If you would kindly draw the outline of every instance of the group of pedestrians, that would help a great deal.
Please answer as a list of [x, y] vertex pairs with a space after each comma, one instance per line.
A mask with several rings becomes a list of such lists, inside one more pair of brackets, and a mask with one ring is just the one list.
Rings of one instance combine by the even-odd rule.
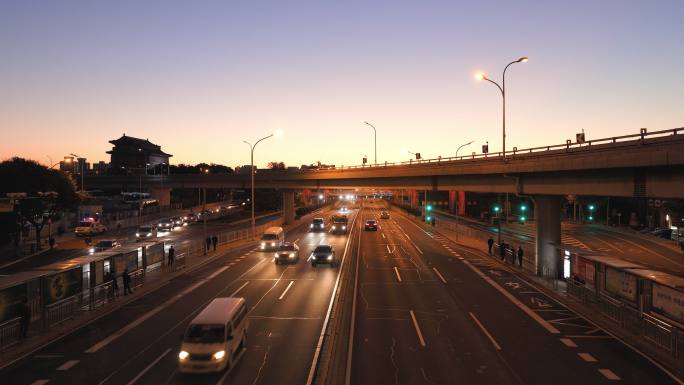
[[[119, 290], [118, 279], [115, 273], [111, 272], [105, 273], [105, 282], [111, 282], [112, 292], [115, 298], [119, 296]], [[126, 267], [121, 274], [124, 291], [124, 295], [132, 294], [131, 283], [131, 279], [129, 271]]]
[[214, 236], [207, 236], [206, 241], [206, 250], [207, 252], [211, 250], [213, 245], [213, 251], [216, 251], [218, 243], [218, 239], [217, 235], [212, 235]]
[[[499, 245], [499, 255], [502, 261], [506, 262], [506, 256], [509, 250], [514, 259], [513, 263], [518, 263], [519, 267], [523, 268], [522, 267], [524, 252], [521, 245], [518, 246], [517, 251], [504, 242]], [[490, 237], [487, 241], [489, 255], [493, 255], [494, 240]]]

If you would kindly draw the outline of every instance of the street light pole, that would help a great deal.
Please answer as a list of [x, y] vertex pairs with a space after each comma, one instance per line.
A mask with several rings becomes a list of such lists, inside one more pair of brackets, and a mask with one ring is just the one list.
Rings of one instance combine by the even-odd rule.
[[251, 185], [251, 230], [252, 238], [256, 237], [255, 228], [255, 183], [254, 160], [254, 151], [257, 144], [262, 141], [269, 138], [274, 136], [274, 134], [271, 134], [258, 140], [252, 145], [252, 144], [244, 140], [243, 142], [250, 146], [250, 163]]
[[455, 157], [458, 157], [458, 153], [460, 149], [473, 143], [474, 143], [474, 141], [470, 141], [470, 142], [460, 145], [457, 149], [455, 155]]
[[511, 62], [507, 64], [503, 71], [502, 80], [502, 87], [496, 82], [488, 78], [484, 73], [480, 73], [475, 76], [481, 80], [485, 80], [497, 86], [501, 93], [503, 101], [502, 106], [502, 112], [503, 116], [502, 123], [503, 128], [502, 133], [502, 157], [505, 162], [506, 158], [506, 107], [505, 84], [505, 77], [506, 71], [510, 65], [517, 63], [525, 62], [529, 61], [527, 57], [522, 57], [517, 60]]
[[374, 132], [374, 164], [377, 165], [377, 133], [376, 129], [372, 124], [368, 122], [363, 122], [367, 125], [373, 128]]

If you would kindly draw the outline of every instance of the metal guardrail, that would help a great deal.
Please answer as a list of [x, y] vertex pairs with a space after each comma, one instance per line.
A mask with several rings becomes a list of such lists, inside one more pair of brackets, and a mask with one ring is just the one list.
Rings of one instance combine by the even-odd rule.
[[20, 318], [16, 317], [6, 321], [0, 324], [0, 351], [14, 345], [20, 341], [20, 335], [21, 331]]
[[67, 320], [73, 317], [80, 309], [79, 302], [80, 304], [79, 295], [74, 295], [65, 299], [46, 306], [44, 324], [45, 328], [49, 328]]
[[659, 319], [648, 314], [644, 313], [643, 316], [643, 337], [676, 356], [677, 354], [677, 335], [673, 326]]

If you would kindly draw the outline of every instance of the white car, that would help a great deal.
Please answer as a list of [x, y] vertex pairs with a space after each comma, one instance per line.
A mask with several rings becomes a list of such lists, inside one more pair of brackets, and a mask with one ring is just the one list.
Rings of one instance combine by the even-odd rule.
[[98, 222], [93, 222], [85, 221], [80, 223], [78, 227], [76, 227], [75, 232], [76, 236], [90, 236], [103, 233], [107, 230], [106, 226], [105, 226]]

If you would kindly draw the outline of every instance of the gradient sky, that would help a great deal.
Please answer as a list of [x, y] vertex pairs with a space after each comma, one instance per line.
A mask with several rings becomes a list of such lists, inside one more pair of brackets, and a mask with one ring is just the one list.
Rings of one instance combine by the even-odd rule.
[[419, 151], [428, 157], [450, 156], [461, 143], [476, 141], [461, 153], [476, 151], [487, 140], [492, 151], [501, 148], [501, 97], [494, 85], [474, 80], [473, 73], [482, 69], [497, 81], [505, 64], [525, 54], [531, 61], [510, 67], [507, 76], [508, 148], [564, 143], [583, 127], [588, 139], [636, 133], [641, 126], [654, 130], [684, 126], [684, 1], [410, 1], [48, 1], [8, 0], [0, 2], [0, 159], [19, 155], [47, 163], [49, 155], [55, 161], [72, 151], [93, 161], [108, 160], [109, 140], [125, 134], [149, 139], [174, 155], [172, 163], [216, 162], [232, 166], [249, 163], [249, 152], [242, 140], [252, 141], [279, 128], [286, 132], [282, 138], [265, 141], [257, 148], [255, 160], [259, 166], [276, 159], [292, 166], [319, 161], [340, 165], [359, 164], [363, 155], [373, 156], [372, 130], [362, 122], [368, 120], [378, 127], [378, 161], [408, 160], [406, 150]]

